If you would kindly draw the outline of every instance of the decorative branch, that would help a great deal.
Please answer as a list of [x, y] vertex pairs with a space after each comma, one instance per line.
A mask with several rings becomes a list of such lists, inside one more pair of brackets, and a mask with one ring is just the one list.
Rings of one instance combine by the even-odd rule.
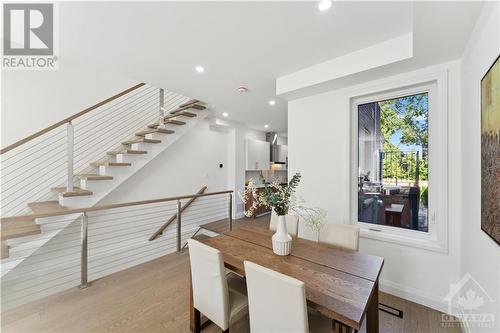
[[292, 212], [305, 222], [308, 227], [317, 232], [322, 228], [326, 213], [324, 210], [318, 207], [307, 207], [303, 204], [303, 200], [297, 200], [295, 196], [295, 192], [300, 182], [301, 177], [300, 173], [296, 173], [286, 186], [282, 186], [277, 179], [273, 180], [270, 184], [266, 184], [265, 179], [261, 176], [262, 183], [264, 184], [264, 188], [258, 189], [255, 186], [255, 182], [252, 178], [244, 190], [239, 192], [240, 197], [245, 203], [252, 197], [252, 205], [245, 212], [245, 216], [251, 217], [259, 206], [265, 206], [275, 211], [277, 215], [284, 216]]

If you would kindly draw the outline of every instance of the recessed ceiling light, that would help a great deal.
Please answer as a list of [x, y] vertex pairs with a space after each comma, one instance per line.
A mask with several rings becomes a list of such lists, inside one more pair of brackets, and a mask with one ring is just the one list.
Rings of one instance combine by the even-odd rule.
[[269, 103], [269, 105], [274, 106], [276, 103], [276, 101], [274, 100], [270, 100]]
[[225, 112], [221, 114], [225, 117], [228, 117], [229, 114], [226, 112]]
[[244, 86], [239, 86], [237, 89], [237, 91], [241, 93], [249, 91], [248, 90], [248, 88]]
[[264, 125], [265, 128], [269, 128], [269, 125], [267, 124]]
[[323, 1], [320, 1], [318, 4], [318, 9], [321, 11], [325, 11], [329, 9], [331, 7], [332, 3], [331, 1], [327, 0]]
[[196, 66], [195, 68], [196, 72], [201, 73], [205, 72], [204, 71], [204, 67], [202, 66]]

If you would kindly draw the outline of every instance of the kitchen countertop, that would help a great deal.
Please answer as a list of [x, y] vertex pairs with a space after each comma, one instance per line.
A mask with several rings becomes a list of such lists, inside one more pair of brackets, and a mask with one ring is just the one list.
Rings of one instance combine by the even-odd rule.
[[[265, 185], [263, 184], [259, 184], [261, 185], [255, 185], [255, 188], [259, 189], [261, 188], [265, 188]], [[284, 182], [279, 184], [282, 186], [285, 186], [289, 184]], [[247, 185], [244, 186], [247, 187]]]

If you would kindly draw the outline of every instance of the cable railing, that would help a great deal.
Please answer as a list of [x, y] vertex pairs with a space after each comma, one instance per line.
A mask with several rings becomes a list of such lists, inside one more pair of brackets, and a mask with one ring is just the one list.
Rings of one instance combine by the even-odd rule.
[[[2, 271], [9, 270], [9, 264], [25, 254], [26, 258], [14, 268], [13, 274], [2, 272], [2, 304], [8, 308], [40, 298], [52, 293], [76, 286], [83, 288], [88, 287], [90, 282], [99, 278], [174, 252], [180, 253], [186, 241], [198, 232], [200, 225], [216, 221], [226, 220], [232, 230], [232, 190], [200, 193], [201, 189], [196, 194], [71, 209], [49, 213], [5, 217], [0, 219], [0, 223], [20, 223], [27, 219], [38, 219], [51, 218], [49, 222], [43, 224], [44, 231], [61, 229], [58, 234], [34, 252], [30, 250], [38, 244], [28, 242], [12, 248], [13, 257], [2, 262]], [[153, 241], [148, 240], [152, 234], [164, 225], [174, 215], [174, 221]], [[183, 209], [188, 202], [192, 203]]]
[[29, 212], [26, 204], [30, 202], [53, 200], [58, 197], [50, 188], [65, 187], [68, 192], [74, 191], [75, 174], [83, 173], [94, 173], [95, 167], [88, 165], [92, 162], [104, 162], [112, 158], [107, 152], [122, 147], [122, 142], [133, 137], [135, 133], [152, 123], [159, 122], [171, 111], [179, 108], [191, 99], [182, 95], [146, 84], [140, 83], [95, 105], [50, 126], [0, 150], [1, 166], [0, 178], [2, 215], [17, 215]]

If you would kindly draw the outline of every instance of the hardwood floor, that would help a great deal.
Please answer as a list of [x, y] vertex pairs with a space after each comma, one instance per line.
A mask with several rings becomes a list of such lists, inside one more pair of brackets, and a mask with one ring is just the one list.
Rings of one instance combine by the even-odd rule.
[[[75, 288], [2, 313], [2, 332], [151, 332], [189, 332], [189, 278], [189, 258], [187, 253], [169, 255], [92, 282], [90, 287], [82, 290]], [[405, 311], [402, 319], [380, 311], [380, 333], [404, 332], [413, 333], [419, 332], [428, 333], [461, 332], [459, 328], [441, 328], [441, 316], [439, 312], [425, 307], [381, 292], [379, 301]], [[230, 328], [232, 332], [249, 332], [247, 317]], [[204, 329], [204, 333], [221, 332], [213, 323]], [[240, 221], [234, 223], [237, 226]]]

